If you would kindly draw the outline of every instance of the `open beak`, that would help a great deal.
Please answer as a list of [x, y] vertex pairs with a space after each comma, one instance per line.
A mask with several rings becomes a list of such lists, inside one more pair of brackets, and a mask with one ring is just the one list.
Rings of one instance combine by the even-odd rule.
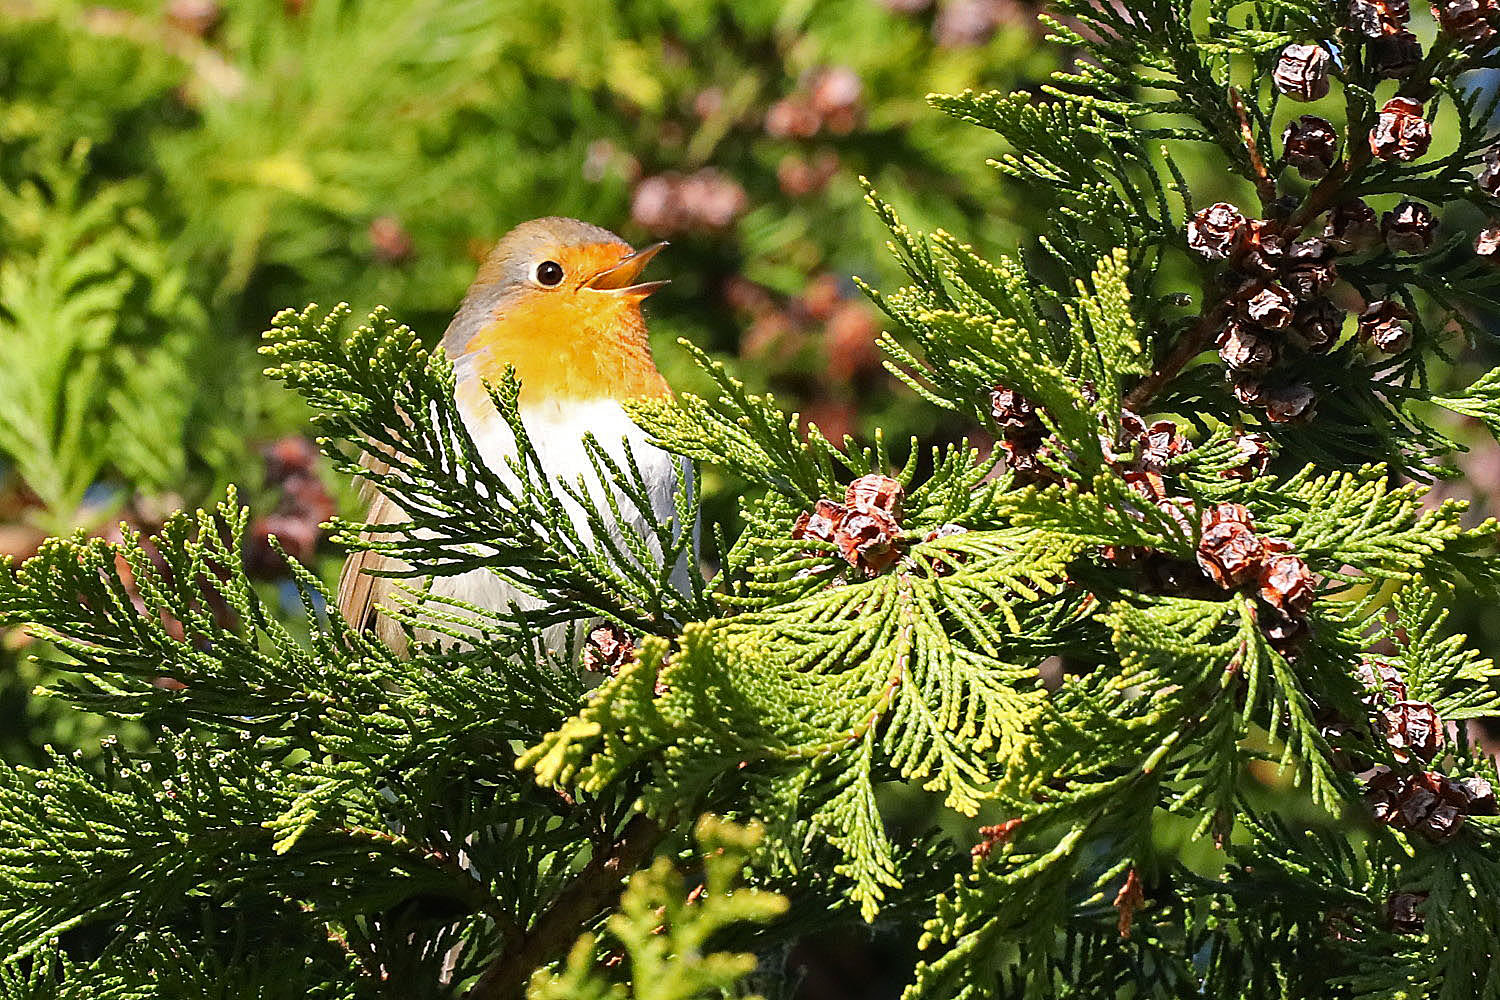
[[665, 280], [637, 283], [635, 280], [654, 256], [667, 246], [667, 242], [657, 242], [627, 255], [615, 264], [590, 278], [585, 284], [586, 288], [623, 294], [642, 299], [670, 283]]

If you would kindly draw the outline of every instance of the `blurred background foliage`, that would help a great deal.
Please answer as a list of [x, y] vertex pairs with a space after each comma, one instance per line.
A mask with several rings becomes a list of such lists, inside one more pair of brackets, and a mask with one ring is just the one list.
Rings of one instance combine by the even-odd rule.
[[[659, 268], [674, 283], [651, 301], [658, 362], [675, 385], [692, 387], [681, 336], [727, 360], [755, 388], [773, 390], [828, 434], [955, 435], [882, 371], [875, 345], [879, 322], [848, 278], [892, 279], [880, 223], [861, 203], [864, 174], [914, 222], [985, 244], [1014, 243], [1026, 220], [984, 161], [996, 151], [985, 133], [930, 110], [927, 92], [1035, 86], [1054, 67], [1031, 6], [1018, 0], [252, 0], [126, 0], [106, 6], [59, 0], [0, 0], [0, 442], [0, 551], [23, 559], [46, 533], [115, 532], [120, 521], [151, 530], [170, 509], [203, 502], [234, 482], [258, 516], [251, 557], [272, 599], [291, 601], [267, 533], [333, 579], [340, 557], [323, 544], [317, 524], [350, 498], [318, 468], [297, 402], [260, 377], [257, 337], [280, 307], [349, 300], [358, 312], [383, 303], [430, 341], [439, 337], [488, 246], [516, 222], [546, 213], [575, 216], [612, 228], [630, 241], [671, 240]], [[96, 750], [94, 723], [29, 697], [42, 669], [27, 660], [24, 636], [7, 635], [0, 665], [0, 755], [34, 761], [42, 745]], [[711, 509], [727, 517], [736, 484], [709, 476]]]

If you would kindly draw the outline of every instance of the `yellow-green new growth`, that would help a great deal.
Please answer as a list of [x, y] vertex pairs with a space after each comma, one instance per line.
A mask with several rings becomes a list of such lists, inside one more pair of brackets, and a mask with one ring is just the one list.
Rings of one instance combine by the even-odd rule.
[[[780, 894], [740, 886], [745, 866], [763, 839], [764, 831], [757, 823], [743, 826], [706, 815], [698, 820], [694, 832], [701, 858], [702, 883], [688, 892], [686, 876], [665, 858], [658, 858], [650, 869], [634, 874], [621, 898], [618, 910], [606, 920], [603, 936], [590, 932], [580, 936], [560, 971], [539, 970], [529, 985], [528, 1000], [682, 1000], [719, 995], [735, 986], [757, 966], [754, 954], [708, 950], [709, 940], [720, 930], [738, 924], [771, 922], [788, 910], [788, 900]], [[623, 963], [604, 959], [623, 955]]]

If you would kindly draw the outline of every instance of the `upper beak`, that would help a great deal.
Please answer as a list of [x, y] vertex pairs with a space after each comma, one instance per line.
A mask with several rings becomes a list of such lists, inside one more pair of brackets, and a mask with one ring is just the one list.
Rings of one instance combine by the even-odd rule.
[[667, 242], [657, 242], [627, 255], [615, 264], [595, 275], [584, 283], [584, 288], [628, 294], [638, 298], [643, 298], [670, 283], [665, 280], [640, 283], [634, 281], [654, 256], [667, 246]]

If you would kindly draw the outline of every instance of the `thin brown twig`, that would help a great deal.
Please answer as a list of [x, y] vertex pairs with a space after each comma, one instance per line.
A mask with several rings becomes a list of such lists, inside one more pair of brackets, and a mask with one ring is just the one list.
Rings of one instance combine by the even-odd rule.
[[1196, 324], [1176, 342], [1171, 353], [1145, 378], [1125, 396], [1123, 404], [1126, 408], [1142, 414], [1155, 395], [1183, 370], [1189, 362], [1208, 347], [1213, 333], [1222, 323], [1227, 306], [1222, 304], [1201, 314]]
[[1255, 186], [1261, 202], [1263, 212], [1268, 211], [1277, 198], [1276, 182], [1270, 177], [1258, 147], [1245, 105], [1237, 88], [1231, 85], [1228, 89], [1229, 102], [1238, 120], [1240, 135], [1249, 157]]

